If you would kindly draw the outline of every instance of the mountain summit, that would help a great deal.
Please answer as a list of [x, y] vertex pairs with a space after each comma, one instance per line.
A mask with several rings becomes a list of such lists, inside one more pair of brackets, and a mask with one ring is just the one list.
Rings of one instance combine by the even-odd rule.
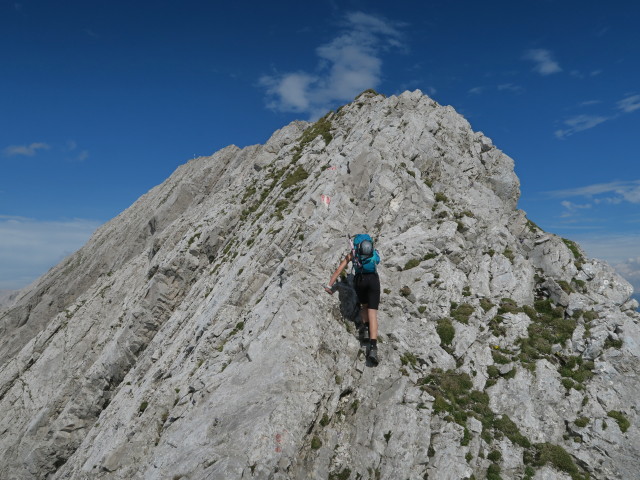
[[[195, 158], [98, 231], [85, 246], [26, 289], [0, 315], [0, 470], [3, 478], [104, 479], [460, 479], [464, 478], [583, 479], [637, 479], [640, 456], [639, 316], [630, 285], [603, 262], [587, 258], [577, 244], [541, 230], [518, 209], [519, 185], [511, 160], [450, 107], [441, 106], [417, 90], [388, 98], [367, 90], [352, 102], [312, 124], [296, 121], [274, 133], [265, 145], [225, 148], [209, 157]], [[383, 292], [380, 310], [379, 367], [367, 366], [356, 331], [357, 308], [350, 275], [341, 280], [337, 294], [329, 297], [322, 288], [348, 248], [347, 234], [371, 233], [383, 258], [379, 268]]]

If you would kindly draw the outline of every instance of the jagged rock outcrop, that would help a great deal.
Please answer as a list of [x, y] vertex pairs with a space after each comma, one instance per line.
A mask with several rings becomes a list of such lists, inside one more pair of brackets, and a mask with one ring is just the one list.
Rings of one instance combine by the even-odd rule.
[[[85, 247], [46, 274], [0, 315], [0, 470], [6, 478], [356, 479], [566, 478], [635, 479], [640, 455], [638, 356], [640, 329], [631, 287], [606, 264], [587, 258], [577, 244], [538, 229], [517, 207], [520, 186], [511, 161], [482, 134], [474, 132], [463, 117], [416, 91], [388, 98], [369, 92], [315, 123], [295, 122], [276, 132], [266, 144], [240, 149], [232, 145], [209, 157], [195, 158], [97, 232]], [[346, 233], [371, 232], [383, 257], [380, 273], [384, 291], [380, 313], [380, 366], [366, 366], [355, 332], [356, 303], [347, 277], [333, 298], [321, 289], [346, 250]]]

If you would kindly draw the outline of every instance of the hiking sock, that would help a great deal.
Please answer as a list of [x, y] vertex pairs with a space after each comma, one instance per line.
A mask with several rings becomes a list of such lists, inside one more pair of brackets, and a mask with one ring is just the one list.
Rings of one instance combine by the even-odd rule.
[[370, 342], [371, 348], [377, 348], [377, 339], [370, 339]]

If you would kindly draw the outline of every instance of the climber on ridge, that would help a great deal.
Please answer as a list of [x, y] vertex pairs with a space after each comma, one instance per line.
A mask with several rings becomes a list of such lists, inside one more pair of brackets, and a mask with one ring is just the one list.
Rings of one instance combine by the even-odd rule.
[[369, 343], [367, 349], [367, 358], [374, 364], [378, 364], [377, 343], [378, 324], [377, 315], [380, 298], [380, 282], [376, 267], [380, 260], [379, 254], [374, 248], [372, 238], [367, 234], [357, 234], [350, 243], [351, 250], [341, 262], [331, 277], [329, 283], [325, 287], [325, 291], [330, 294], [334, 293], [333, 287], [337, 279], [348, 263], [352, 262], [355, 273], [355, 280], [354, 284], [357, 296], [361, 306], [360, 311], [362, 322], [359, 333], [360, 339], [367, 339], [366, 330], [369, 329]]

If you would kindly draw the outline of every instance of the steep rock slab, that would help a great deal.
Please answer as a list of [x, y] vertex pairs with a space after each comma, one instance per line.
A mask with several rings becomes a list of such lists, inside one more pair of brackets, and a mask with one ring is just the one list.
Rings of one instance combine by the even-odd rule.
[[[74, 258], [87, 261], [87, 273], [70, 288], [65, 302], [44, 307], [41, 292], [55, 290], [69, 272], [61, 266], [35, 284], [2, 320], [19, 345], [0, 349], [8, 360], [0, 369], [0, 407], [13, 415], [0, 423], [1, 469], [16, 478], [357, 478], [455, 478], [501, 472], [507, 476], [625, 478], [637, 462], [638, 421], [629, 396], [635, 394], [638, 315], [631, 310], [629, 286], [604, 264], [586, 259], [577, 245], [541, 231], [516, 209], [520, 187], [511, 160], [449, 107], [441, 107], [418, 91], [388, 98], [366, 92], [350, 104], [311, 125], [297, 121], [275, 133], [265, 146], [233, 147], [190, 162], [105, 227]], [[384, 291], [380, 315], [382, 365], [367, 367], [354, 331], [354, 293], [346, 279], [332, 298], [321, 287], [346, 250], [346, 234], [369, 230], [384, 256], [380, 273]], [[598, 416], [590, 436], [578, 429], [590, 415]], [[37, 311], [22, 327], [15, 326], [23, 311]], [[612, 380], [629, 388], [611, 389]]]

